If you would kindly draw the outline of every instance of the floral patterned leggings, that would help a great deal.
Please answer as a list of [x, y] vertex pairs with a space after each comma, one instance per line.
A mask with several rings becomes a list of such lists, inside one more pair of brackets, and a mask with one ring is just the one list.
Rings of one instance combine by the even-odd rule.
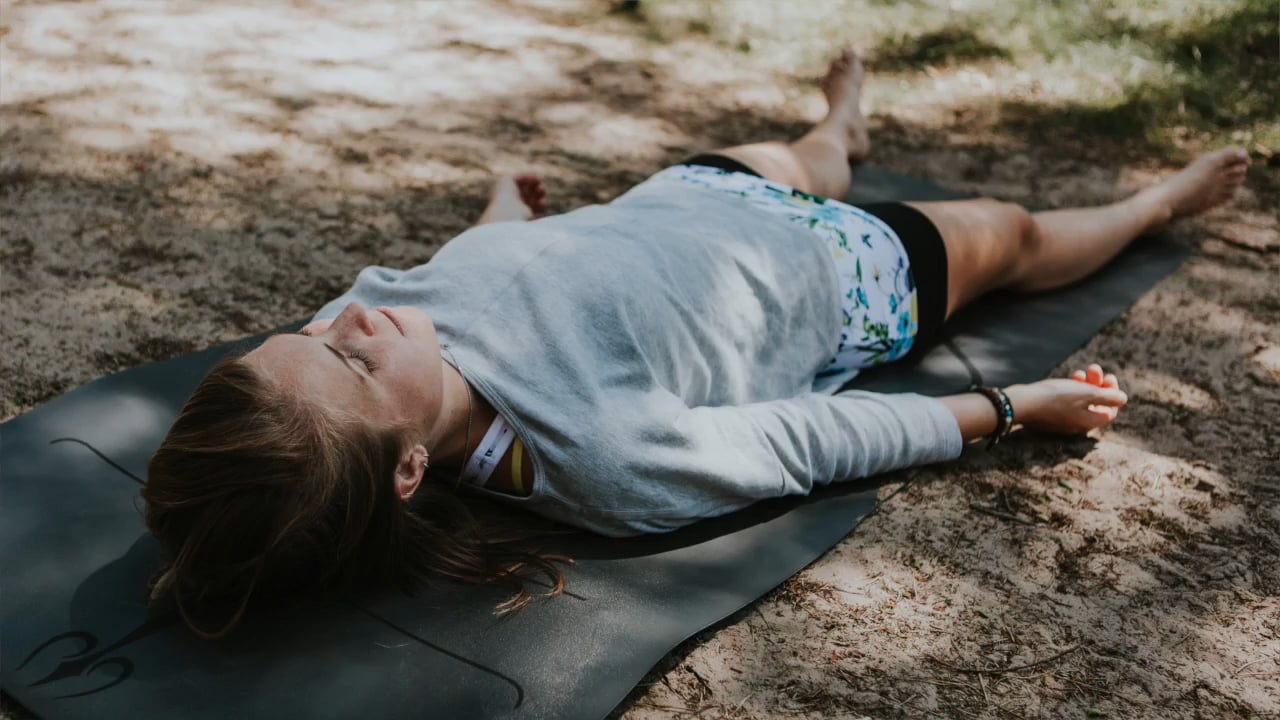
[[803, 192], [784, 184], [745, 173], [698, 165], [676, 165], [657, 173], [649, 181], [676, 181], [708, 188], [740, 197], [757, 207], [803, 225], [825, 240], [832, 257], [840, 285], [843, 314], [839, 340], [828, 366], [818, 374], [818, 379], [896, 360], [910, 352], [918, 332], [918, 295], [903, 243], [891, 228], [875, 216], [846, 203]]

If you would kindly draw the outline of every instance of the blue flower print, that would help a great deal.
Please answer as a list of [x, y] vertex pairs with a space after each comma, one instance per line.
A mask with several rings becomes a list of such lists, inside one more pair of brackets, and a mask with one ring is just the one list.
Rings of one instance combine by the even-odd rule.
[[818, 197], [753, 175], [698, 166], [676, 166], [663, 171], [646, 182], [672, 182], [697, 185], [733, 196], [737, 201], [803, 228], [824, 242], [834, 264], [841, 308], [840, 329], [833, 357], [819, 375], [833, 375], [898, 359], [911, 349], [918, 326], [913, 317], [917, 312], [917, 290], [903, 244], [893, 230], [875, 215], [840, 201]]
[[838, 228], [842, 224], [843, 220], [844, 211], [838, 207], [826, 205], [820, 205], [810, 212], [810, 218], [829, 224]]
[[911, 313], [908, 311], [900, 315], [898, 321], [897, 331], [899, 335], [908, 336], [913, 336], [912, 329]]
[[902, 357], [908, 353], [914, 344], [914, 337], [904, 337], [895, 341], [887, 354], [886, 360], [895, 360]]

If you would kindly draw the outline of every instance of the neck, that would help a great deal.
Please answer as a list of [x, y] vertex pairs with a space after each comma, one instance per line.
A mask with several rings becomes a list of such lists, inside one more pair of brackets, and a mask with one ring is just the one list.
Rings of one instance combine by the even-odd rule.
[[459, 474], [465, 463], [496, 416], [496, 412], [489, 403], [471, 389], [460, 372], [446, 361], [443, 365], [443, 394], [439, 430], [430, 455], [430, 465], [446, 473]]

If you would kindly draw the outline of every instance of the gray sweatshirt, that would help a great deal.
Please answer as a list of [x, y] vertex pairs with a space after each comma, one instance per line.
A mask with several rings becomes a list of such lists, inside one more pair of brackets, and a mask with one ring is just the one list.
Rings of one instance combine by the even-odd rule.
[[375, 306], [414, 305], [427, 310], [467, 381], [497, 409], [525, 443], [536, 473], [533, 493], [525, 498], [491, 494], [566, 523], [612, 536], [667, 531], [771, 497], [808, 493], [817, 485], [955, 458], [963, 446], [957, 422], [941, 401], [919, 395], [815, 391], [815, 374], [833, 357], [842, 317], [833, 261], [818, 235], [709, 189], [642, 184], [611, 203], [527, 223], [502, 223], [469, 229], [439, 250], [428, 264], [405, 271], [370, 266], [360, 273], [351, 291], [324, 307], [315, 318], [333, 318], [352, 300]]

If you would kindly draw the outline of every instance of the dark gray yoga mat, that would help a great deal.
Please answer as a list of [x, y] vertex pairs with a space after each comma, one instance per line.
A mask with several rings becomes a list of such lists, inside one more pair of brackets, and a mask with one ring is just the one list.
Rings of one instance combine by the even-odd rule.
[[[190, 637], [171, 617], [147, 615], [143, 586], [156, 562], [157, 548], [143, 527], [136, 498], [148, 458], [192, 388], [228, 346], [118, 373], [88, 384], [0, 427], [0, 686], [33, 712], [51, 718], [401, 717], [602, 718], [677, 643], [738, 610], [807, 565], [844, 537], [875, 507], [875, 484], [846, 484], [811, 497], [773, 501], [664, 536], [612, 541], [579, 533], [561, 541], [578, 562], [568, 570], [570, 596], [540, 603], [504, 620], [491, 615], [496, 593], [444, 585], [416, 598], [377, 592], [282, 613], [259, 613], [230, 640], [211, 645]], [[1085, 285], [1041, 297], [984, 301], [948, 327], [949, 341], [912, 368], [889, 368], [859, 379], [862, 387], [944, 393], [962, 389], [979, 373], [986, 382], [1003, 384], [1040, 378], [1181, 262], [1186, 252], [1168, 241], [1144, 240]], [[863, 166], [856, 175], [855, 199], [947, 199], [958, 195], [922, 182]]]

